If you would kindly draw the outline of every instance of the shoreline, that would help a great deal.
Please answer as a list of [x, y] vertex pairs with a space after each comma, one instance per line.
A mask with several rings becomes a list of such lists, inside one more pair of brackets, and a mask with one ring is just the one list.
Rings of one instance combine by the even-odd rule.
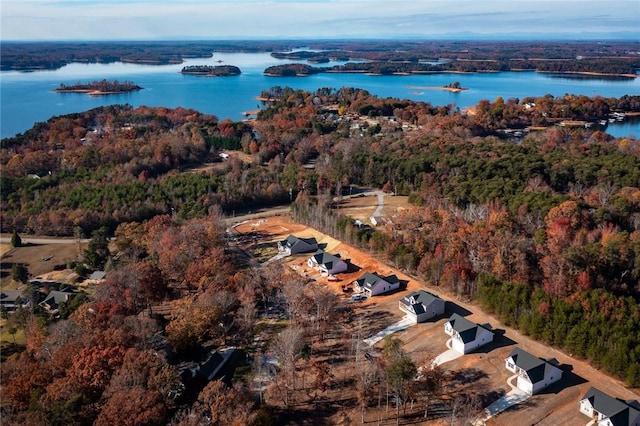
[[466, 88], [462, 87], [458, 88], [443, 86], [407, 86], [405, 87], [409, 89], [422, 90], [438, 90], [447, 91], [455, 93], [457, 93], [469, 90], [469, 88]]
[[60, 93], [77, 93], [82, 94], [82, 93], [86, 94], [90, 96], [102, 96], [122, 94], [129, 93], [143, 89], [141, 88], [136, 88], [136, 89], [116, 91], [102, 91], [95, 89], [54, 89], [53, 92]]

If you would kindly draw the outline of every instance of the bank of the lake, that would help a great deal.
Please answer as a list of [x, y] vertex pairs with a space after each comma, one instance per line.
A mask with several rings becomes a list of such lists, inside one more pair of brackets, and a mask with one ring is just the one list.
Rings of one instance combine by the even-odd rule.
[[[406, 98], [438, 105], [454, 104], [462, 109], [475, 105], [482, 99], [493, 100], [499, 96], [505, 98], [534, 96], [574, 94], [592, 96], [617, 97], [640, 94], [640, 79], [570, 78], [533, 72], [513, 72], [466, 74], [455, 74], [455, 78], [466, 90], [457, 92], [445, 90], [417, 90], [410, 87], [444, 87], [452, 82], [452, 74], [422, 74], [369, 76], [362, 73], [325, 73], [310, 75], [304, 78], [294, 77], [269, 77], [262, 74], [268, 66], [286, 63], [265, 53], [216, 53], [210, 58], [187, 59], [184, 64], [164, 65], [143, 65], [122, 63], [106, 64], [71, 64], [55, 71], [16, 72], [3, 70], [0, 75], [1, 110], [0, 129], [1, 138], [8, 137], [27, 130], [37, 122], [45, 121], [54, 116], [83, 111], [103, 105], [122, 104], [191, 108], [206, 113], [214, 114], [223, 119], [242, 120], [244, 112], [264, 108], [256, 98], [264, 90], [274, 86], [289, 86], [297, 89], [312, 90], [323, 88], [359, 87], [381, 97]], [[94, 97], [52, 92], [63, 81], [93, 81], [97, 79], [134, 81], [146, 89], [140, 91]], [[242, 74], [220, 78], [199, 78], [179, 73], [185, 65], [215, 65], [232, 64], [242, 69]], [[640, 122], [626, 120], [608, 124], [605, 130], [615, 136], [640, 135]], [[345, 62], [332, 62], [328, 65], [340, 64]], [[619, 126], [622, 133], [616, 132]]]

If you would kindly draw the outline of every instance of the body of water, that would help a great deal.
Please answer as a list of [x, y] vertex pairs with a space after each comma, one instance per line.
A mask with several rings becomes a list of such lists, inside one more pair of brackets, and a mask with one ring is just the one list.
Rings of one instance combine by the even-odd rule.
[[[0, 136], [4, 138], [26, 131], [35, 123], [45, 121], [54, 116], [83, 111], [103, 105], [128, 103], [135, 107], [143, 105], [147, 106], [184, 107], [215, 115], [222, 119], [241, 120], [244, 112], [262, 107], [256, 98], [262, 90], [275, 86], [284, 86], [311, 91], [324, 87], [336, 88], [347, 87], [361, 88], [381, 97], [406, 98], [438, 105], [454, 104], [461, 108], [472, 106], [484, 99], [492, 101], [499, 96], [503, 98], [552, 95], [559, 96], [570, 94], [611, 97], [640, 94], [640, 78], [623, 80], [559, 78], [555, 76], [530, 72], [517, 72], [462, 74], [442, 74], [395, 76], [373, 76], [362, 74], [323, 73], [305, 77], [269, 77], [262, 74], [267, 66], [299, 61], [285, 61], [272, 58], [269, 54], [215, 53], [212, 58], [187, 60], [184, 64], [155, 66], [119, 63], [107, 64], [70, 64], [58, 70], [27, 72], [4, 71], [0, 73]], [[143, 87], [140, 91], [117, 95], [94, 97], [83, 94], [52, 92], [62, 83], [88, 82], [101, 79], [131, 81]], [[238, 66], [242, 71], [242, 75], [229, 77], [208, 77], [180, 74], [183, 65], [208, 65], [226, 64]], [[640, 136], [640, 119], [608, 124], [605, 130], [614, 136]], [[456, 81], [470, 90], [456, 93], [428, 88], [443, 86]], [[321, 66], [339, 64], [335, 62]]]

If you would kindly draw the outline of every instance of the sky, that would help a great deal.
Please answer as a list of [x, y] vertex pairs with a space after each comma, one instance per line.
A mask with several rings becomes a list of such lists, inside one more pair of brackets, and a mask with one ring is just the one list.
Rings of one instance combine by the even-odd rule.
[[618, 38], [640, 41], [640, 0], [597, 1], [593, 0], [410, 0], [179, 0], [3, 0], [0, 4], [0, 40], [164, 40], [187, 39], [210, 40], [234, 39], [395, 38], [413, 37], [418, 38], [559, 38], [581, 39]]

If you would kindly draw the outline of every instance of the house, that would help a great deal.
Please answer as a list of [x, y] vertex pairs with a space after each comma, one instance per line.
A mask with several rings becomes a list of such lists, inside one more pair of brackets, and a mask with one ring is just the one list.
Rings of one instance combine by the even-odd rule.
[[382, 276], [375, 273], [370, 273], [368, 272], [354, 282], [357, 288], [358, 287], [369, 297], [379, 295], [400, 288], [400, 282], [396, 275]]
[[300, 238], [290, 234], [287, 238], [277, 243], [279, 252], [283, 252], [289, 255], [300, 253], [314, 252], [318, 250], [318, 244], [315, 238]]
[[59, 291], [54, 290], [49, 293], [45, 299], [38, 304], [42, 307], [50, 314], [54, 315], [59, 312], [59, 303], [67, 303], [73, 299], [78, 293]]
[[0, 293], [0, 305], [4, 311], [13, 311], [21, 306], [20, 299], [22, 296], [22, 290], [2, 290]]
[[454, 313], [445, 324], [445, 333], [452, 337], [451, 342], [451, 347], [458, 352], [464, 354], [468, 353], [492, 341], [494, 337], [494, 333], [490, 329], [490, 325], [481, 325], [474, 323], [459, 315]]
[[640, 403], [637, 401], [626, 401], [612, 397], [595, 388], [591, 387], [586, 393], [580, 401], [580, 412], [594, 420], [597, 426], [640, 426]]
[[308, 266], [314, 268], [318, 269], [322, 272], [328, 274], [335, 274], [346, 271], [348, 267], [347, 263], [339, 258], [339, 256], [327, 253], [322, 250], [319, 250], [315, 253], [309, 258], [307, 262]]
[[445, 310], [445, 301], [437, 296], [424, 290], [420, 290], [411, 293], [403, 298], [399, 302], [399, 309], [404, 312], [417, 323], [423, 322], [435, 317], [443, 314]]
[[505, 360], [505, 365], [508, 370], [519, 375], [515, 386], [531, 395], [536, 393], [562, 378], [562, 371], [551, 362], [538, 357], [536, 357], [521, 349], [516, 347]]

